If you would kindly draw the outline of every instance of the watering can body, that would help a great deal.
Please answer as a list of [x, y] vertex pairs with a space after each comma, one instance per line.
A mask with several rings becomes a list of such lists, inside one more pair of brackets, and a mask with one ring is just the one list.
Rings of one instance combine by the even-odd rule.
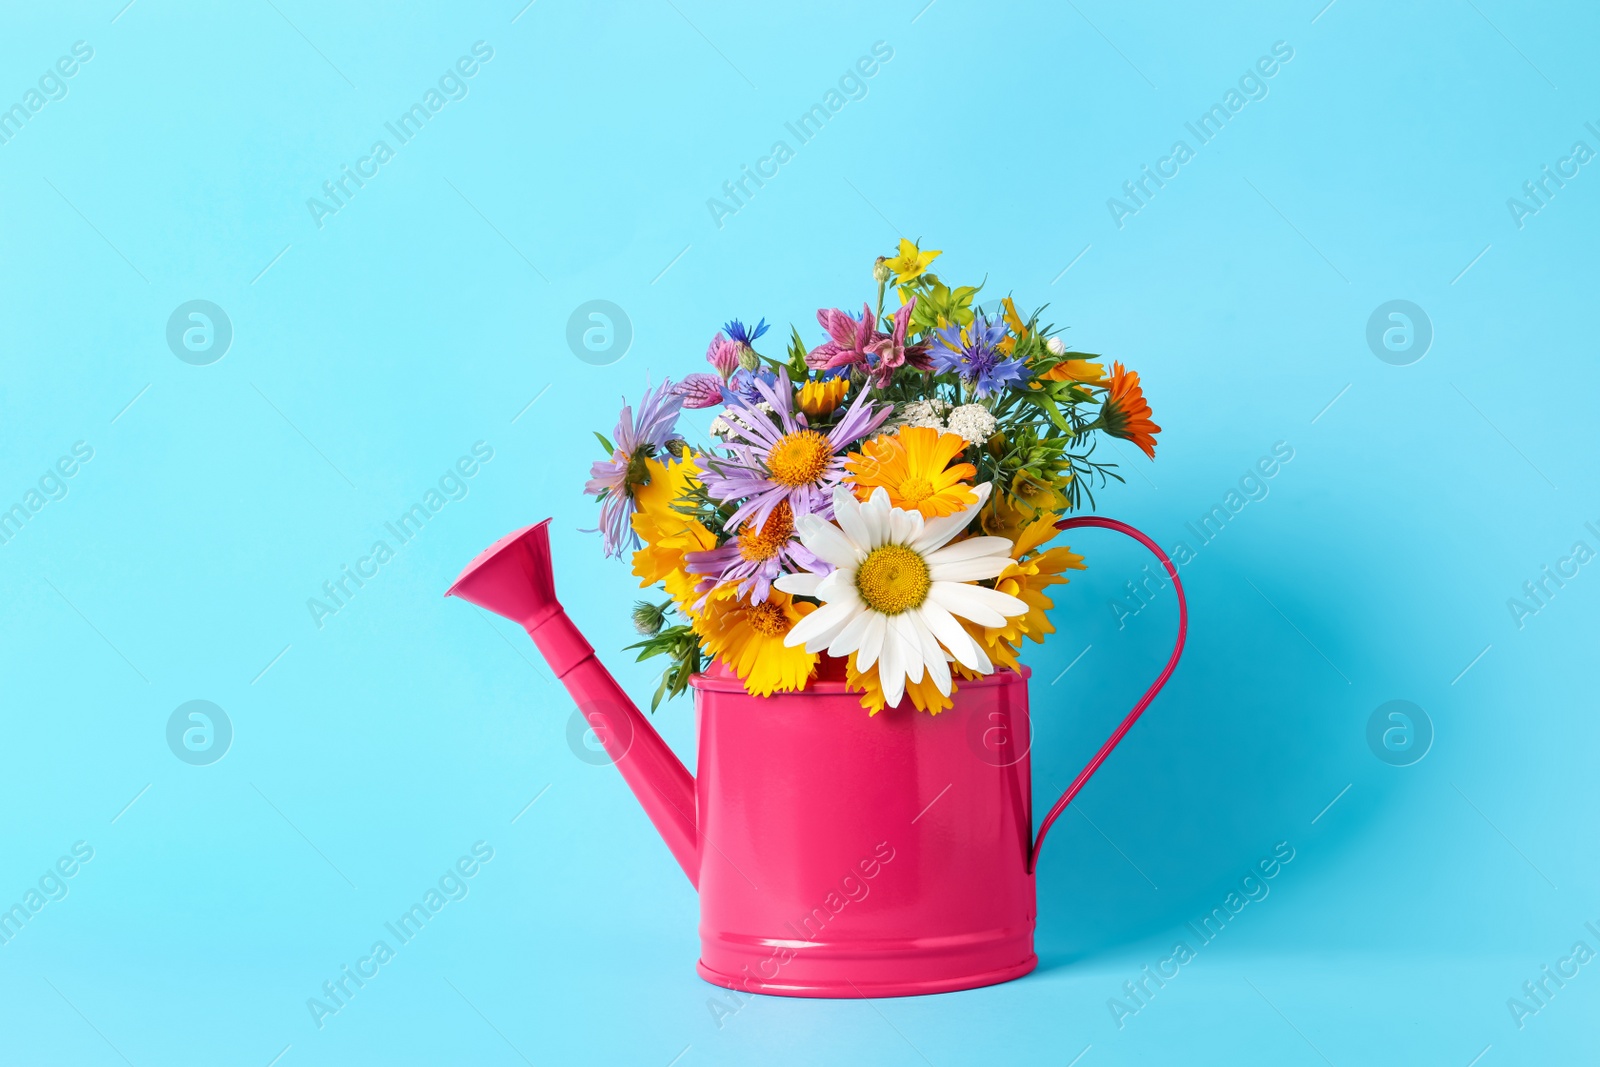
[[933, 717], [903, 704], [869, 717], [841, 679], [826, 671], [798, 693], [756, 697], [717, 663], [695, 678], [699, 776], [692, 776], [599, 661], [556, 599], [547, 520], [504, 537], [470, 564], [447, 592], [520, 623], [528, 632], [693, 885], [700, 891], [702, 954], [696, 970], [709, 982], [747, 992], [816, 997], [876, 997], [953, 991], [1010, 980], [1032, 971], [1036, 861], [1049, 828], [1170, 677], [1183, 647], [1187, 610], [1176, 568], [1150, 539], [1113, 520], [1088, 516], [1057, 524], [1113, 528], [1138, 539], [1161, 560], [1174, 584], [1179, 612], [1179, 639], [1165, 670], [1046, 816], [1033, 836], [1027, 675], [1005, 671], [957, 686], [953, 708]]
[[1008, 672], [958, 687], [954, 708], [932, 717], [904, 705], [869, 717], [842, 681], [812, 681], [804, 692], [755, 698], [732, 676], [718, 669], [694, 679], [699, 737], [696, 794], [700, 823], [701, 977], [739, 991], [819, 997], [902, 996], [964, 989], [1018, 978], [1034, 968], [1035, 888], [1028, 861], [1032, 832], [1026, 680]]

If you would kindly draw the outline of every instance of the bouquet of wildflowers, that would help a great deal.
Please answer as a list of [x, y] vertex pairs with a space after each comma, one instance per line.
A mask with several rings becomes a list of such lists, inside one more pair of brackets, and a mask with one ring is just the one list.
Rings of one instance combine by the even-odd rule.
[[[1085, 564], [1068, 547], [1050, 545], [1063, 512], [1093, 501], [1092, 489], [1120, 476], [1093, 456], [1098, 433], [1131, 442], [1153, 460], [1157, 432], [1136, 373], [1070, 349], [1036, 313], [1025, 319], [1008, 296], [990, 313], [972, 306], [980, 287], [950, 287], [928, 269], [939, 253], [902, 240], [898, 256], [876, 260], [877, 306], [817, 311], [826, 340], [810, 348], [795, 329], [783, 359], [757, 350], [768, 326], [731, 321], [711, 341], [706, 358], [712, 369], [648, 389], [637, 410], [624, 406], [612, 441], [597, 433], [608, 459], [595, 463], [585, 490], [599, 499], [605, 553], [630, 558], [642, 586], [662, 589], [665, 599], [635, 605], [640, 655], [670, 658], [652, 707], [682, 691], [708, 658], [718, 661], [756, 695], [800, 691], [820, 672], [841, 675], [871, 713], [909, 701], [931, 714], [949, 707], [958, 681], [1018, 667], [1021, 642], [1052, 634], [1048, 589]], [[676, 428], [682, 409], [719, 408], [706, 442], [692, 443]], [[898, 306], [884, 309], [892, 287]]]

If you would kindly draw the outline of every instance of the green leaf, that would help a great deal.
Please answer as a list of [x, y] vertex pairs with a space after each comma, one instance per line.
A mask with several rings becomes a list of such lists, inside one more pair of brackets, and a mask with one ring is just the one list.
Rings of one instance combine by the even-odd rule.
[[807, 349], [796, 327], [791, 326], [792, 333], [788, 351], [788, 365], [794, 376], [802, 377], [806, 375], [809, 369], [806, 363]]
[[605, 450], [608, 456], [614, 455], [617, 450], [610, 440], [596, 430], [594, 434]]

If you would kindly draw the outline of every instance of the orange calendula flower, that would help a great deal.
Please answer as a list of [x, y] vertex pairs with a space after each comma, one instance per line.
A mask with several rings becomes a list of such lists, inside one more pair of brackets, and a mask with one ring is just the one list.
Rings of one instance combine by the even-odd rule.
[[976, 477], [976, 468], [968, 462], [949, 466], [967, 446], [964, 438], [929, 427], [905, 426], [893, 434], [882, 435], [864, 444], [865, 454], [851, 453], [846, 462], [847, 477], [858, 499], [867, 501], [877, 486], [886, 489], [892, 507], [919, 511], [925, 520], [950, 515], [976, 503], [977, 496], [966, 482]]
[[1154, 460], [1155, 438], [1161, 428], [1150, 420], [1151, 410], [1144, 397], [1137, 372], [1126, 371], [1121, 362], [1114, 363], [1108, 394], [1103, 405], [1101, 420], [1107, 433], [1112, 436], [1132, 442]]
[[849, 379], [843, 377], [828, 381], [813, 381], [805, 383], [796, 395], [796, 402], [800, 409], [810, 416], [824, 416], [836, 410], [842, 402], [849, 388]]

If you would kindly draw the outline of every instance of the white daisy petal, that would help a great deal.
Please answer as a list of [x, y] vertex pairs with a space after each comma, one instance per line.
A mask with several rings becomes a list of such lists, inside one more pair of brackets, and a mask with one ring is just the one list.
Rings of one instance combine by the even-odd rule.
[[[826, 635], [830, 640], [837, 628], [841, 628], [858, 609], [857, 605], [846, 603], [826, 604], [799, 621], [790, 630], [784, 641], [786, 648], [807, 644], [807, 651], [818, 651], [809, 647], [820, 635]], [[827, 640], [817, 647], [826, 647]]]
[[857, 670], [863, 672], [869, 669], [877, 661], [882, 649], [887, 626], [887, 617], [870, 611], [868, 615], [870, 622], [857, 651]]
[[920, 552], [929, 553], [942, 548], [947, 544], [968, 525], [972, 517], [988, 500], [991, 490], [991, 483], [985, 482], [973, 487], [977, 498], [976, 503], [957, 513], [927, 522], [920, 537], [911, 547]]
[[929, 566], [929, 578], [933, 581], [970, 582], [998, 577], [1012, 562], [1009, 557], [982, 556], [970, 559]]
[[865, 553], [850, 541], [839, 528], [815, 515], [806, 515], [796, 520], [796, 530], [805, 546], [815, 555], [836, 567], [854, 567], [865, 558]]
[[861, 514], [861, 505], [847, 489], [841, 487], [835, 490], [833, 498], [834, 510], [834, 518], [849, 540], [859, 548], [869, 545], [871, 540], [869, 525]]
[[923, 521], [918, 511], [895, 508], [890, 512], [890, 541], [895, 544], [910, 545], [919, 537], [922, 531]]
[[981, 556], [1001, 556], [1009, 559], [1014, 544], [1008, 539], [1003, 537], [983, 536], [976, 536], [959, 541], [956, 541], [939, 550], [922, 553], [930, 566], [970, 559]]
[[[931, 588], [956, 588], [962, 590], [967, 602], [981, 604], [987, 610], [1008, 617], [1026, 614], [1029, 608], [1025, 602], [1014, 596], [981, 586], [941, 582], [935, 582]], [[1002, 625], [998, 623], [988, 623], [984, 625]]]
[[806, 652], [814, 654], [823, 652], [846, 626], [853, 617], [857, 609], [849, 608], [841, 605], [842, 614], [823, 630], [808, 639], [804, 647]]
[[[886, 624], [883, 639], [882, 650], [878, 663], [880, 685], [887, 699], [892, 687], [896, 692], [903, 692], [903, 670], [901, 660], [900, 641], [892, 626], [886, 626], [889, 621], [888, 616], [880, 616]], [[898, 696], [887, 701], [890, 707], [898, 703]]]
[[904, 655], [903, 664], [910, 683], [919, 683], [924, 677], [924, 656], [920, 641], [910, 622], [911, 616], [905, 613], [890, 616], [890, 630], [899, 638]]
[[890, 531], [889, 517], [891, 509], [886, 491], [881, 487], [877, 487], [866, 503], [861, 506], [860, 513], [869, 530], [870, 538], [864, 547], [870, 550], [879, 547], [888, 542]]
[[862, 637], [870, 626], [874, 617], [874, 613], [863, 610], [851, 618], [847, 625], [835, 636], [827, 649], [827, 655], [843, 658], [860, 647]]
[[818, 585], [827, 577], [811, 572], [800, 572], [783, 575], [774, 581], [774, 586], [784, 592], [792, 595], [809, 596], [814, 596]]
[[855, 588], [856, 572], [854, 567], [837, 568], [818, 583], [812, 595], [826, 603], [841, 600], [859, 601]]
[[992, 667], [981, 646], [964, 630], [947, 609], [930, 600], [924, 602], [919, 611], [921, 620], [935, 638], [964, 666], [970, 669], [989, 673]]
[[984, 626], [1005, 626], [1005, 616], [989, 605], [977, 594], [981, 591], [980, 587], [950, 582], [935, 582], [929, 588], [928, 599], [953, 614]]
[[951, 691], [951, 677], [948, 664], [948, 656], [922, 620], [919, 612], [908, 612], [902, 616], [914, 631], [922, 647], [927, 675], [942, 695], [949, 696]]

